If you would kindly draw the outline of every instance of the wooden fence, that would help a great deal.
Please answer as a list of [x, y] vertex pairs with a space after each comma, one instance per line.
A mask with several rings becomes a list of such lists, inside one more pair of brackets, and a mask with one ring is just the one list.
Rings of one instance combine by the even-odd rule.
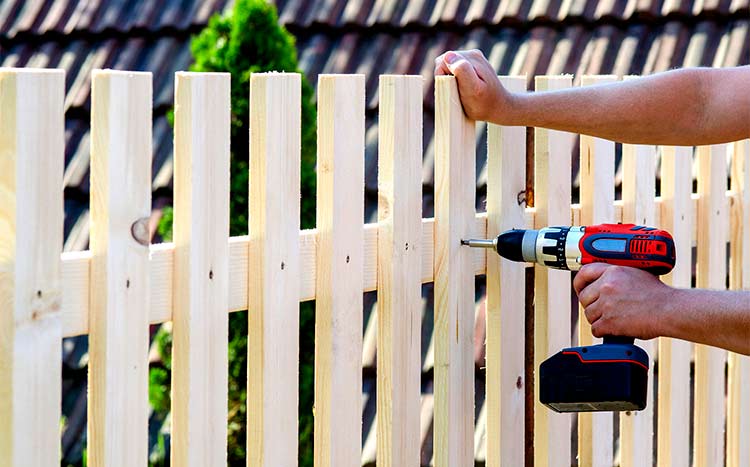
[[[615, 143], [596, 138], [581, 137], [580, 204], [571, 205], [572, 134], [541, 129], [535, 131], [534, 208], [517, 202], [526, 185], [526, 128], [488, 125], [487, 213], [475, 213], [475, 124], [464, 117], [453, 77], [437, 77], [435, 84], [435, 219], [421, 218], [423, 79], [415, 76], [382, 76], [380, 81], [379, 223], [363, 225], [365, 95], [362, 75], [324, 75], [319, 79], [317, 230], [300, 231], [300, 77], [296, 74], [255, 74], [250, 83], [250, 236], [228, 237], [230, 101], [228, 74], [177, 73], [175, 102], [174, 243], [149, 246], [148, 222], [151, 206], [151, 76], [147, 73], [95, 71], [92, 77], [91, 250], [62, 254], [64, 130], [64, 73], [60, 70], [0, 70], [0, 466], [51, 466], [59, 464], [61, 338], [84, 334], [90, 335], [88, 437], [90, 466], [146, 466], [148, 324], [173, 321], [172, 460], [174, 466], [226, 465], [227, 383], [227, 311], [249, 309], [248, 465], [273, 467], [297, 465], [298, 302], [316, 299], [315, 465], [352, 467], [361, 463], [362, 291], [378, 290], [377, 459], [382, 466], [418, 466], [420, 457], [420, 285], [435, 281], [434, 465], [446, 467], [474, 464], [474, 275], [487, 275], [486, 405], [479, 422], [486, 423], [486, 465], [519, 466], [524, 464], [525, 365], [524, 360], [524, 266], [460, 246], [460, 238], [492, 236], [507, 228], [620, 221], [658, 225], [674, 233], [679, 263], [666, 280], [676, 286], [690, 287], [693, 245], [697, 245], [697, 285], [725, 289], [750, 287], [750, 142], [697, 148], [698, 193], [692, 193], [693, 148], [623, 146], [622, 200], [615, 201]], [[573, 416], [557, 414], [534, 403], [534, 465], [567, 466], [577, 456], [580, 465], [681, 466], [750, 466], [750, 365], [746, 357], [670, 339], [640, 343], [659, 363], [646, 411], [620, 414], [618, 452], [614, 448], [613, 413], [578, 415], [578, 454], [570, 452]], [[569, 272], [535, 269], [534, 365], [571, 343]], [[536, 77], [536, 90], [571, 87], [570, 76]], [[502, 77], [506, 87], [525, 90], [526, 78]], [[584, 319], [576, 339], [582, 343], [595, 342]], [[661, 161], [661, 197], [655, 197], [657, 161]], [[612, 81], [615, 77], [584, 77], [583, 85]], [[691, 399], [691, 361], [694, 365], [694, 395]]]

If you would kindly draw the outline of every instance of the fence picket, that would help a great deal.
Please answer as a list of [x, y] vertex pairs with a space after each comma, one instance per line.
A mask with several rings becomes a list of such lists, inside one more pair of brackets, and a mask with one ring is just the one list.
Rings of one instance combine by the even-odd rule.
[[465, 467], [473, 464], [474, 402], [474, 364], [473, 360], [474, 314], [474, 282], [471, 249], [461, 246], [460, 240], [474, 235], [475, 201], [475, 123], [464, 116], [459, 97], [455, 77], [436, 77], [435, 84], [435, 185], [434, 323], [435, 357], [434, 370], [434, 462], [437, 467]]
[[174, 172], [174, 235], [172, 389], [172, 435], [171, 464], [176, 466], [226, 465], [228, 370], [228, 315], [222, 311], [228, 308], [229, 279], [228, 275], [230, 96], [230, 74], [188, 73], [176, 73], [175, 101]]
[[[534, 442], [535, 448], [534, 464], [538, 466], [570, 466], [571, 415], [556, 413], [539, 403], [539, 382], [538, 369], [541, 362], [553, 354], [570, 345], [570, 331], [571, 275], [568, 271], [552, 270], [543, 266], [535, 265], [534, 350], [535, 386]], [[534, 190], [535, 218], [535, 228], [571, 224], [570, 206], [571, 202], [571, 165], [572, 137], [571, 133], [535, 128], [535, 186]], [[537, 91], [548, 91], [569, 88], [572, 84], [571, 76], [538, 76], [535, 81]]]
[[[524, 348], [525, 328], [525, 298], [522, 292], [525, 288], [525, 265], [499, 258], [494, 252], [488, 252], [487, 262], [486, 377], [487, 467], [520, 466], [524, 461], [524, 430], [520, 429], [524, 424], [525, 410], [525, 354], [518, 350]], [[525, 204], [519, 201], [519, 195], [526, 190], [526, 127], [504, 127], [488, 123], [487, 238], [492, 238], [509, 229], [525, 226]], [[513, 93], [526, 91], [526, 77], [500, 77], [502, 84]]]
[[1, 69], [0, 74], [0, 427], [0, 466], [50, 466], [59, 464], [60, 440], [61, 389], [62, 289], [60, 258], [63, 242], [63, 206], [62, 188], [64, 156], [64, 72], [60, 70]]
[[364, 171], [365, 81], [363, 75], [320, 75], [318, 85], [317, 231], [318, 235], [316, 289], [315, 420], [315, 467], [341, 467], [357, 465], [361, 462], [362, 412], [362, 358], [364, 242], [362, 224], [364, 216]]
[[299, 246], [300, 210], [301, 81], [298, 73], [256, 73], [250, 77], [250, 136], [249, 229], [250, 253], [248, 296], [249, 305], [248, 350], [248, 467], [293, 466], [297, 464], [299, 336], [299, 299], [300, 269]]
[[[656, 147], [650, 146], [625, 144], [623, 148], [623, 178], [622, 182], [623, 222], [649, 226], [654, 224], [656, 215], [654, 199], [655, 195]], [[643, 411], [620, 412], [620, 458], [622, 467], [653, 465], [654, 367], [657, 359], [655, 343], [651, 340], [647, 341], [636, 340], [636, 344], [644, 349], [650, 357], [650, 366], [648, 374], [647, 406]]]
[[[657, 465], [668, 467], [688, 466], [689, 462], [690, 398], [690, 363], [693, 345], [685, 341], [668, 338], [659, 338], [658, 345], [659, 366], [658, 385], [658, 424]], [[693, 213], [691, 196], [692, 190], [692, 147], [663, 147], [661, 167], [661, 228], [665, 229], [673, 235], [677, 261], [672, 272], [664, 277], [664, 281], [674, 287], [690, 288], [692, 269], [692, 247]]]
[[[731, 208], [730, 251], [730, 288], [734, 290], [750, 289], [750, 141], [746, 140], [734, 143], [733, 148], [731, 174], [731, 188], [738, 196], [732, 200]], [[727, 442], [727, 467], [738, 467], [750, 465], [750, 416], [750, 358], [731, 352], [728, 359]]]
[[148, 407], [148, 376], [149, 258], [150, 237], [148, 223], [151, 208], [152, 104], [152, 74], [103, 70], [96, 70], [92, 73], [91, 160], [91, 282], [90, 305], [88, 439], [89, 464], [94, 467], [141, 466], [147, 463]]
[[[725, 253], [728, 236], [727, 205], [725, 193], [727, 188], [726, 145], [700, 146], [698, 152], [699, 169], [697, 175], [699, 197], [697, 227], [697, 287], [709, 289], [725, 289], [726, 259]], [[695, 353], [695, 386], [694, 461], [695, 467], [710, 467], [723, 465], [725, 460], [724, 439], [725, 406], [724, 377], [727, 351], [698, 344]]]
[[421, 179], [422, 157], [422, 114], [423, 78], [419, 76], [380, 76], [380, 100], [378, 173], [379, 211], [378, 249], [377, 358], [377, 460], [379, 466], [418, 467], [420, 460], [420, 441], [421, 351], [420, 344], [422, 307], [421, 296], [421, 215], [422, 193]]
[[[580, 141], [580, 187], [581, 225], [588, 225], [614, 222], [614, 194], [615, 146], [614, 142], [581, 134]], [[613, 414], [608, 412], [602, 413], [578, 413], [578, 445], [579, 466], [611, 466], [613, 462], [612, 440], [613, 434]], [[579, 346], [601, 343], [601, 339], [594, 338], [582, 308], [580, 306], [578, 330]], [[617, 76], [582, 76], [581, 85], [586, 86], [616, 82]]]

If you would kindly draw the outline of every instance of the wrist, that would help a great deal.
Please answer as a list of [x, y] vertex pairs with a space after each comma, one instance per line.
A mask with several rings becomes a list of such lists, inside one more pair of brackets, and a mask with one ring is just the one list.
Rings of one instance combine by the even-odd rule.
[[675, 338], [682, 338], [683, 333], [682, 324], [682, 318], [686, 313], [687, 308], [690, 302], [691, 289], [680, 289], [667, 286], [667, 291], [662, 302], [662, 313], [653, 313], [657, 319], [656, 328], [658, 335]]
[[506, 95], [500, 99], [501, 105], [494, 106], [492, 122], [499, 125], [508, 126], [528, 126], [526, 113], [527, 105], [527, 93], [520, 93], [506, 92]]

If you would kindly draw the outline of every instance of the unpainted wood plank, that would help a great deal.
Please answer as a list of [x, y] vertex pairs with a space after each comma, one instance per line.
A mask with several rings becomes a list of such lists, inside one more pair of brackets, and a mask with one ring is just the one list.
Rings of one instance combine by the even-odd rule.
[[92, 74], [91, 157], [91, 268], [89, 362], [88, 439], [89, 464], [94, 467], [125, 467], [145, 465], [147, 461], [148, 411], [148, 383], [149, 255], [148, 220], [151, 208], [152, 102], [152, 82], [150, 73], [95, 70]]
[[[689, 432], [690, 428], [690, 393], [687, 389], [690, 385], [690, 364], [693, 347], [691, 343], [677, 339], [659, 338], [658, 343], [659, 366], [658, 389], [657, 466], [685, 466], [689, 464], [690, 448]], [[663, 147], [661, 162], [661, 221], [658, 225], [672, 234], [675, 243], [676, 263], [672, 272], [663, 278], [664, 282], [674, 287], [687, 288], [691, 287], [692, 265], [692, 247], [693, 213], [691, 196], [692, 188], [691, 170], [693, 149], [689, 147]]]
[[[614, 222], [615, 156], [615, 146], [614, 142], [581, 134], [580, 139], [580, 225], [591, 225]], [[578, 450], [579, 466], [611, 466], [613, 462], [613, 414], [608, 412], [601, 413], [578, 413]], [[591, 332], [591, 327], [586, 318], [582, 306], [579, 312], [578, 333], [579, 345], [583, 346], [601, 343], [601, 339], [594, 338]], [[614, 76], [582, 76], [581, 86], [599, 85], [616, 82], [618, 78]]]
[[222, 311], [228, 308], [229, 274], [229, 246], [230, 75], [226, 73], [180, 73], [175, 76], [174, 195], [174, 247], [172, 332], [173, 336], [172, 358], [171, 441], [171, 466], [195, 467], [227, 464], [228, 315]]
[[250, 148], [249, 229], [250, 255], [248, 295], [248, 467], [294, 466], [297, 462], [298, 414], [299, 322], [299, 271], [301, 103], [301, 79], [298, 73], [252, 74], [250, 85]]
[[[727, 144], [698, 147], [698, 191], [700, 195], [697, 223], [698, 224], [696, 281], [699, 288], [712, 289], [725, 289], [726, 271], [725, 254], [716, 253], [726, 251], [728, 236], [728, 223], [727, 202], [725, 194], [727, 183], [727, 168], [726, 164]], [[724, 433], [726, 408], [725, 403], [725, 380], [724, 376], [727, 352], [720, 349], [703, 345], [696, 345], [695, 358], [695, 382], [694, 463], [695, 467], [705, 467], [723, 465], [725, 460]]]
[[[67, 252], [61, 255], [63, 275], [63, 337], [70, 337], [88, 334], [89, 290], [90, 286], [89, 277], [91, 251]], [[162, 243], [150, 246], [149, 274], [151, 283], [149, 322], [154, 325], [172, 320], [173, 294], [173, 256], [174, 244]], [[249, 243], [247, 235], [229, 238], [230, 273], [229, 312], [239, 311], [248, 309], [248, 279]], [[316, 292], [316, 251], [317, 229], [301, 230], [299, 234], [301, 272], [300, 301], [314, 300]], [[377, 277], [376, 268], [378, 224], [371, 223], [363, 225], [364, 247], [364, 292], [377, 290]], [[434, 281], [433, 260], [434, 218], [423, 218], [422, 225], [421, 281], [426, 284]], [[475, 275], [486, 274], [486, 252], [475, 248], [471, 255]], [[486, 236], [487, 222], [486, 212], [476, 213], [473, 230], [477, 236]], [[528, 207], [524, 211], [524, 228], [534, 228], [536, 208]], [[570, 209], [569, 224], [580, 225], [580, 204], [573, 204]], [[616, 222], [623, 222], [623, 200], [615, 200], [614, 205], [614, 218]], [[699, 196], [695, 194], [691, 197], [692, 218], [696, 218]], [[655, 225], [660, 225], [661, 198], [657, 197], [655, 201], [656, 209]], [[695, 246], [696, 228], [693, 222], [690, 242]], [[726, 192], [727, 203], [737, 198], [733, 192]]]
[[[486, 401], [484, 409], [486, 420], [486, 454], [488, 467], [524, 465], [524, 430], [520, 429], [524, 424], [525, 410], [525, 354], [519, 350], [524, 348], [525, 322], [525, 265], [501, 258], [492, 251], [487, 251], [486, 358]], [[525, 225], [525, 204], [517, 201], [526, 188], [526, 127], [504, 127], [488, 123], [487, 238], [494, 238], [504, 231]], [[500, 77], [502, 83], [510, 92], [524, 92], [526, 88], [526, 77]]]
[[[624, 144], [623, 149], [623, 178], [622, 182], [623, 222], [641, 225], [654, 226], [656, 214], [655, 197], [656, 148], [652, 146]], [[657, 350], [654, 340], [644, 341], [636, 339], [635, 344], [643, 348], [648, 354], [651, 362], [648, 373], [647, 406], [643, 411], [621, 412], [620, 417], [620, 462], [623, 467], [653, 465], [653, 453], [654, 433], [653, 428], [654, 406], [654, 364]]]
[[50, 466], [59, 464], [60, 453], [62, 302], [60, 257], [63, 243], [63, 204], [62, 187], [64, 156], [64, 70], [0, 69], [0, 466]]
[[315, 393], [315, 435], [314, 458], [316, 467], [339, 467], [359, 465], [361, 461], [362, 420], [361, 415], [362, 376], [361, 365], [362, 354], [364, 242], [362, 224], [364, 216], [364, 155], [365, 91], [363, 75], [320, 75], [318, 83], [318, 103], [317, 220]]
[[[731, 181], [731, 190], [738, 195], [730, 204], [730, 288], [734, 290], [750, 290], [750, 140], [735, 142], [732, 148]], [[728, 362], [727, 436], [727, 467], [736, 467], [750, 465], [750, 427], [750, 358], [734, 353], [729, 353]]]
[[422, 193], [421, 175], [422, 155], [422, 114], [423, 78], [419, 76], [380, 76], [378, 182], [378, 205], [377, 266], [378, 303], [377, 314], [377, 459], [379, 466], [420, 466], [420, 443], [421, 349], [420, 345], [422, 308], [421, 291], [421, 240], [422, 228], [421, 215]]
[[435, 348], [434, 385], [434, 458], [436, 467], [465, 467], [473, 464], [474, 400], [474, 378], [473, 343], [474, 329], [474, 279], [470, 248], [461, 246], [461, 239], [474, 236], [475, 202], [475, 122], [467, 118], [463, 112], [455, 78], [446, 76], [435, 79], [435, 180], [434, 273], [435, 281], [434, 330]]
[[[534, 461], [535, 466], [569, 466], [571, 461], [571, 415], [556, 413], [539, 403], [539, 384], [538, 369], [541, 362], [566, 347], [570, 347], [570, 310], [571, 274], [566, 271], [554, 270], [535, 264], [534, 351], [535, 384], [534, 439], [535, 452]], [[564, 132], [535, 128], [535, 214], [534, 223], [536, 229], [556, 225], [571, 225], [571, 186], [570, 173], [572, 145], [572, 134]], [[537, 92], [571, 88], [571, 76], [539, 76], [535, 79]]]

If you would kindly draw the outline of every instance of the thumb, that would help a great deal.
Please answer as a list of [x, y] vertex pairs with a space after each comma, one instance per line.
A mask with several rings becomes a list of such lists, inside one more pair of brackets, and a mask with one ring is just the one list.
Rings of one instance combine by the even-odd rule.
[[480, 79], [471, 63], [466, 58], [459, 54], [454, 52], [450, 52], [445, 55], [444, 60], [446, 65], [449, 70], [457, 79], [458, 86], [460, 93], [473, 94], [479, 83]]

